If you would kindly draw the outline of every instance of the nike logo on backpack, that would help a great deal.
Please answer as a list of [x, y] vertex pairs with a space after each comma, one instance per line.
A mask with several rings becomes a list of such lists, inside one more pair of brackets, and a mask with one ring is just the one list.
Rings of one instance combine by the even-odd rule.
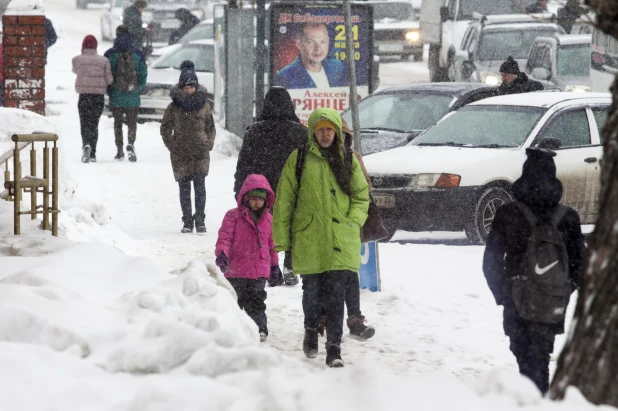
[[556, 265], [560, 261], [556, 261], [551, 264], [543, 268], [540, 268], [538, 264], [535, 267], [535, 273], [539, 275], [543, 275], [544, 274]]

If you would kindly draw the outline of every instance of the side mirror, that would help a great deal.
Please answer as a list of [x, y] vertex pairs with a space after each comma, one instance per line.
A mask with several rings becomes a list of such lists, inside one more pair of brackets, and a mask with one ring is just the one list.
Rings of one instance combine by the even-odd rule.
[[551, 76], [549, 71], [546, 68], [542, 67], [537, 67], [532, 70], [531, 74], [534, 78], [542, 80], [549, 80]]
[[544, 148], [552, 150], [556, 150], [560, 148], [561, 144], [561, 140], [554, 138], [544, 138], [538, 143], [537, 147], [540, 148]]
[[449, 20], [450, 18], [449, 13], [449, 9], [447, 6], [444, 6], [440, 7], [440, 18], [441, 22], [445, 22]]

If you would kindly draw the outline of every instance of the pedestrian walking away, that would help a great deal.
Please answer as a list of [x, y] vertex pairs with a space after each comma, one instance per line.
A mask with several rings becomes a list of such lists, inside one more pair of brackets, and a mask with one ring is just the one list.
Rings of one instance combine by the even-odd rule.
[[116, 39], [112, 50], [105, 53], [110, 62], [114, 81], [108, 91], [110, 95], [109, 103], [114, 120], [115, 143], [117, 148], [116, 160], [124, 160], [123, 124], [125, 116], [128, 128], [128, 143], [126, 147], [130, 162], [135, 162], [137, 158], [135, 148], [138, 110], [141, 103], [140, 94], [147, 80], [147, 68], [143, 56], [134, 50], [130, 36], [126, 34], [119, 34]]
[[96, 162], [96, 153], [98, 137], [98, 125], [104, 106], [104, 96], [108, 86], [113, 83], [110, 60], [97, 54], [98, 43], [95, 37], [87, 34], [82, 43], [82, 53], [72, 59], [72, 70], [77, 76], [75, 82], [75, 90], [79, 94], [78, 105], [82, 143], [82, 163]]
[[[172, 102], [167, 107], [161, 124], [160, 131], [165, 145], [169, 151], [175, 178], [179, 185], [180, 201], [182, 211], [183, 233], [192, 233], [195, 224], [196, 232], [202, 234], [206, 232], [205, 219], [206, 191], [204, 178], [208, 175], [210, 162], [210, 152], [213, 148], [216, 132], [211, 109], [207, 101], [207, 91], [199, 85], [193, 62], [187, 60], [181, 63], [181, 71], [178, 84], [172, 88], [171, 93]], [[195, 192], [195, 214], [192, 213], [191, 198], [191, 182]]]
[[581, 273], [584, 245], [579, 216], [572, 208], [559, 204], [563, 190], [561, 182], [556, 178], [555, 153], [546, 149], [528, 148], [522, 175], [512, 186], [512, 194], [515, 201], [501, 206], [496, 212], [487, 241], [483, 264], [484, 275], [497, 304], [503, 306], [503, 328], [510, 341], [510, 349], [516, 357], [520, 373], [531, 379], [544, 395], [549, 390], [549, 364], [556, 334], [564, 334], [564, 318], [570, 295], [576, 288]]
[[237, 293], [239, 307], [247, 313], [254, 321], [258, 327], [261, 342], [267, 341], [268, 332], [265, 300], [268, 296], [265, 287], [266, 281], [270, 278], [278, 275], [278, 256], [274, 248], [272, 233], [272, 217], [269, 211], [274, 204], [275, 196], [266, 178], [261, 175], [253, 174], [248, 176], [241, 188], [237, 200], [237, 207], [230, 210], [225, 215], [219, 231], [215, 250], [216, 262]]
[[[294, 110], [294, 105], [288, 91], [282, 87], [271, 87], [266, 95], [262, 112], [255, 123], [246, 130], [238, 158], [235, 176], [234, 192], [237, 198], [241, 187], [247, 176], [251, 174], [260, 174], [266, 177], [271, 187], [276, 191], [280, 176], [286, 161], [290, 154], [307, 143], [307, 128], [301, 124]], [[298, 281], [298, 276], [294, 274], [291, 261], [291, 252], [287, 251], [284, 258], [283, 279], [286, 285], [296, 285]]]
[[519, 70], [519, 65], [510, 55], [505, 62], [500, 67], [500, 72], [502, 80], [502, 84], [496, 89], [496, 95], [504, 95], [524, 93], [544, 90], [543, 86], [540, 82], [529, 79], [527, 75]]
[[147, 2], [143, 0], [136, 0], [133, 5], [126, 8], [123, 14], [123, 23], [128, 29], [131, 40], [134, 47], [140, 50], [143, 48], [147, 29], [143, 27], [142, 14], [147, 6]]
[[292, 251], [292, 264], [294, 272], [301, 275], [303, 284], [303, 306], [305, 335], [303, 343], [303, 351], [308, 358], [315, 358], [318, 353], [318, 330], [322, 305], [326, 307], [326, 364], [331, 367], [343, 367], [340, 345], [343, 331], [345, 280], [349, 272], [356, 273], [360, 266], [360, 229], [366, 220], [369, 201], [368, 186], [357, 159], [344, 153], [341, 118], [337, 111], [330, 109], [318, 109], [311, 114], [308, 124], [308, 138], [299, 181], [297, 177], [297, 166], [299, 158], [299, 150], [295, 150], [286, 161], [278, 186], [273, 219], [273, 234], [277, 251]]
[[187, 32], [200, 23], [200, 19], [196, 16], [189, 10], [185, 8], [179, 8], [175, 13], [175, 18], [180, 21], [180, 27], [172, 32], [169, 39], [169, 45], [176, 44]]

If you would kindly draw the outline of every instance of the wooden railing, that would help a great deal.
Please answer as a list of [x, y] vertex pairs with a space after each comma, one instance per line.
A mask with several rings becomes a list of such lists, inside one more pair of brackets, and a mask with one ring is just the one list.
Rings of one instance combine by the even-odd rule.
[[[60, 211], [58, 207], [58, 160], [57, 135], [48, 133], [35, 133], [31, 134], [16, 134], [11, 137], [15, 145], [14, 149], [3, 154], [0, 158], [0, 164], [5, 163], [4, 181], [6, 199], [14, 202], [14, 234], [19, 236], [21, 229], [20, 219], [21, 215], [30, 215], [32, 220], [36, 219], [38, 213], [43, 215], [42, 227], [45, 231], [50, 229], [49, 218], [51, 214], [51, 231], [54, 236], [58, 236], [58, 215]], [[22, 177], [22, 165], [20, 157], [21, 150], [30, 145], [30, 175]], [[43, 155], [43, 177], [37, 177], [37, 161], [35, 143], [44, 142]], [[22, 192], [30, 192], [31, 207], [30, 211], [21, 211]], [[51, 176], [50, 180], [50, 168], [49, 143], [53, 143], [52, 153]], [[8, 163], [13, 158], [13, 181], [11, 178]], [[43, 196], [43, 203], [41, 207], [37, 203], [37, 196], [40, 192]], [[51, 196], [51, 207], [48, 205]]]

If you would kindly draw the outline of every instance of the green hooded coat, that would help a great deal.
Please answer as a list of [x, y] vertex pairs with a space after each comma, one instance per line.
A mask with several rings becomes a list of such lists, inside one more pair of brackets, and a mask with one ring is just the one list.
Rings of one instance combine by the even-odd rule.
[[294, 151], [286, 161], [277, 189], [273, 220], [273, 235], [276, 251], [292, 251], [292, 266], [295, 274], [317, 274], [334, 270], [350, 270], [356, 272], [360, 266], [360, 230], [366, 219], [369, 202], [368, 186], [357, 159], [352, 155], [350, 182], [351, 197], [342, 191], [328, 162], [321, 152], [312, 131], [320, 119], [330, 120], [337, 128], [334, 144], [339, 148], [340, 155], [344, 160], [340, 114], [332, 109], [318, 109], [311, 114], [308, 124], [308, 147], [299, 190], [296, 174], [298, 150]]

